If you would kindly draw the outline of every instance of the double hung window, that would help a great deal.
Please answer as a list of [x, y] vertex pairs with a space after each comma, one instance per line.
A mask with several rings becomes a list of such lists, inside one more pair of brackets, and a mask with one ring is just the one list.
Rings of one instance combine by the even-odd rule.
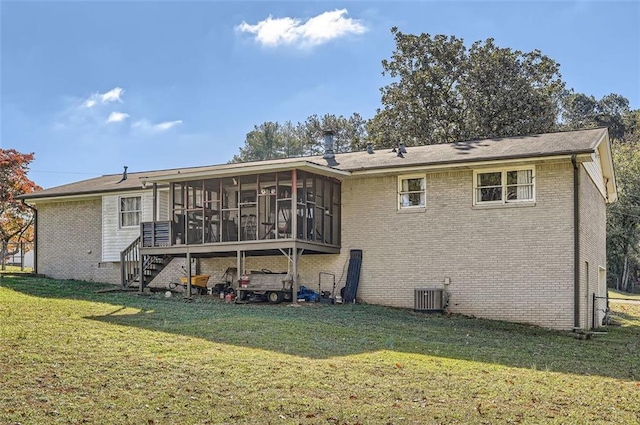
[[508, 169], [484, 171], [474, 171], [474, 205], [491, 204], [498, 204], [522, 202], [534, 202], [534, 180], [535, 174], [533, 168], [524, 168], [520, 169]]
[[413, 175], [409, 176], [399, 176], [398, 181], [398, 207], [400, 210], [416, 208], [425, 208], [426, 204], [426, 179], [424, 175]]
[[120, 197], [119, 219], [121, 228], [139, 226], [142, 209], [141, 196], [136, 196], [134, 197]]

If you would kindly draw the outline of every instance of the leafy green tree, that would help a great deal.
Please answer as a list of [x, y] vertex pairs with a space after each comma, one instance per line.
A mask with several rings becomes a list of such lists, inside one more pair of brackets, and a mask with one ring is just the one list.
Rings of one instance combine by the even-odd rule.
[[563, 130], [573, 130], [597, 127], [596, 111], [597, 107], [597, 101], [595, 97], [580, 93], [569, 93], [564, 98], [562, 102], [562, 110], [561, 114]]
[[334, 133], [334, 151], [337, 153], [348, 152], [361, 149], [364, 147], [366, 135], [366, 122], [359, 114], [355, 113], [348, 119], [341, 115], [326, 114], [321, 117], [314, 115], [307, 118], [304, 123], [299, 124], [300, 137], [304, 140], [310, 154], [318, 154], [322, 153], [324, 148], [322, 140], [324, 130], [332, 130]]
[[610, 282], [617, 290], [631, 291], [634, 285], [638, 284], [637, 280], [640, 269], [640, 138], [638, 132], [627, 136], [625, 141], [617, 141], [613, 143], [613, 150], [618, 188], [618, 201], [609, 207], [607, 213], [607, 251]]
[[403, 34], [395, 27], [390, 31], [395, 35], [396, 49], [392, 54], [391, 59], [382, 61], [383, 73], [395, 80], [381, 89], [383, 109], [379, 109], [369, 124], [368, 131], [371, 139], [377, 146], [388, 147], [402, 141], [408, 144], [422, 144], [450, 142], [460, 140], [464, 131], [464, 105], [458, 91], [458, 84], [465, 70], [466, 50], [462, 40], [453, 36], [437, 35], [433, 38], [428, 34], [415, 35]]
[[629, 111], [629, 101], [619, 94], [610, 94], [599, 100], [586, 94], [571, 92], [562, 101], [562, 129], [567, 130], [598, 127], [607, 127], [612, 141], [612, 151], [618, 189], [618, 201], [607, 208], [607, 256], [609, 285], [620, 290], [628, 291], [636, 284], [640, 262], [640, 110]]
[[275, 122], [266, 122], [260, 125], [256, 125], [253, 130], [246, 135], [245, 143], [238, 154], [234, 156], [231, 162], [243, 162], [279, 158], [320, 154], [324, 149], [322, 140], [323, 132], [328, 129], [334, 131], [334, 152], [346, 152], [363, 147], [366, 136], [366, 122], [359, 114], [355, 113], [347, 118], [330, 114], [322, 116], [313, 115], [309, 117], [302, 123], [292, 124], [289, 120], [283, 124]]
[[387, 146], [402, 141], [409, 145], [441, 143], [488, 137], [499, 137], [555, 131], [561, 97], [565, 90], [557, 63], [537, 50], [528, 53], [496, 46], [493, 39], [476, 42], [467, 50], [462, 39], [451, 36], [422, 34], [418, 35], [404, 34], [395, 27], [391, 30], [397, 45], [390, 60], [382, 60], [383, 74], [395, 80], [381, 89], [383, 108], [378, 110], [368, 128], [370, 137], [378, 145]]
[[239, 154], [235, 155], [231, 162], [242, 162], [299, 156], [304, 154], [304, 148], [301, 144], [295, 127], [289, 120], [282, 125], [276, 122], [267, 122], [254, 126], [253, 130], [247, 133], [244, 146], [240, 148]]
[[605, 96], [598, 102], [596, 110], [597, 117], [596, 117], [598, 126], [604, 126], [608, 127], [610, 136], [614, 139], [619, 140], [623, 139], [627, 130], [625, 123], [626, 116], [627, 118], [630, 112], [628, 99], [620, 95], [614, 94], [610, 94]]
[[630, 118], [629, 100], [622, 96], [617, 94], [610, 94], [597, 101], [595, 97], [580, 93], [573, 93], [573, 92], [564, 97], [562, 104], [562, 128], [568, 130], [598, 127], [607, 127], [611, 138], [615, 140], [622, 140], [625, 134], [628, 130], [633, 132], [636, 129], [630, 127], [633, 123]]
[[559, 64], [536, 50], [526, 53], [496, 46], [493, 39], [488, 39], [484, 42], [477, 41], [469, 48], [466, 64], [466, 72], [460, 77], [459, 92], [463, 99], [465, 110], [463, 121], [465, 130], [461, 136], [468, 140], [491, 137], [502, 137], [555, 131], [561, 97], [564, 92], [564, 84], [560, 79]]

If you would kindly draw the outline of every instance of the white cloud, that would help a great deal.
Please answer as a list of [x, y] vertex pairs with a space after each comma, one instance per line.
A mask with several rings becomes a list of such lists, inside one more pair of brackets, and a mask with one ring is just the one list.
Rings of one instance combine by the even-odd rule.
[[243, 22], [234, 28], [239, 32], [255, 34], [255, 40], [261, 44], [267, 46], [292, 45], [303, 48], [316, 46], [346, 35], [364, 33], [368, 29], [358, 20], [344, 17], [348, 14], [347, 8], [326, 12], [309, 19], [303, 23], [300, 19], [287, 17], [281, 18], [273, 18], [270, 14], [268, 18], [253, 25]]
[[112, 123], [119, 122], [123, 121], [129, 117], [129, 114], [121, 112], [111, 112], [106, 121], [108, 123]]
[[124, 92], [123, 88], [117, 87], [101, 95], [101, 99], [103, 103], [111, 102], [116, 101], [121, 102], [121, 96]]
[[177, 125], [182, 124], [182, 120], [174, 120], [176, 121], [171, 121], [159, 123], [154, 125], [153, 128], [159, 131], [164, 131], [169, 129]]
[[156, 132], [160, 132], [168, 130], [178, 125], [182, 124], [182, 120], [167, 121], [154, 124], [146, 120], [140, 120], [133, 123], [132, 127], [140, 129], [145, 131]]
[[83, 103], [86, 108], [91, 108], [95, 106], [99, 103], [103, 104], [111, 102], [118, 102], [123, 103], [121, 98], [124, 92], [123, 88], [117, 87], [105, 93], [96, 93], [92, 95]]

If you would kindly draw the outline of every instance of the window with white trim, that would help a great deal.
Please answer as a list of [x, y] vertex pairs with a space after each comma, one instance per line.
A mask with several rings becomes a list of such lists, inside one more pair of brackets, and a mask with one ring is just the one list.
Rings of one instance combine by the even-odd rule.
[[535, 178], [534, 168], [515, 168], [511, 169], [491, 170], [474, 171], [474, 205], [493, 204], [499, 204], [523, 202], [533, 202], [535, 194], [534, 176]]
[[398, 176], [398, 209], [425, 208], [426, 204], [426, 179], [424, 175], [410, 175], [406, 176]]
[[135, 196], [133, 197], [121, 197], [119, 205], [119, 223], [121, 228], [139, 226], [142, 210], [141, 196]]

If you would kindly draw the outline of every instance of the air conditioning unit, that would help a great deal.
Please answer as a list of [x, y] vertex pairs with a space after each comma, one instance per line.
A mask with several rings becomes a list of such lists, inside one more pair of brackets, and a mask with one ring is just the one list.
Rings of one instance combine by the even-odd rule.
[[442, 312], [446, 306], [444, 289], [438, 288], [414, 288], [414, 311], [419, 312]]

